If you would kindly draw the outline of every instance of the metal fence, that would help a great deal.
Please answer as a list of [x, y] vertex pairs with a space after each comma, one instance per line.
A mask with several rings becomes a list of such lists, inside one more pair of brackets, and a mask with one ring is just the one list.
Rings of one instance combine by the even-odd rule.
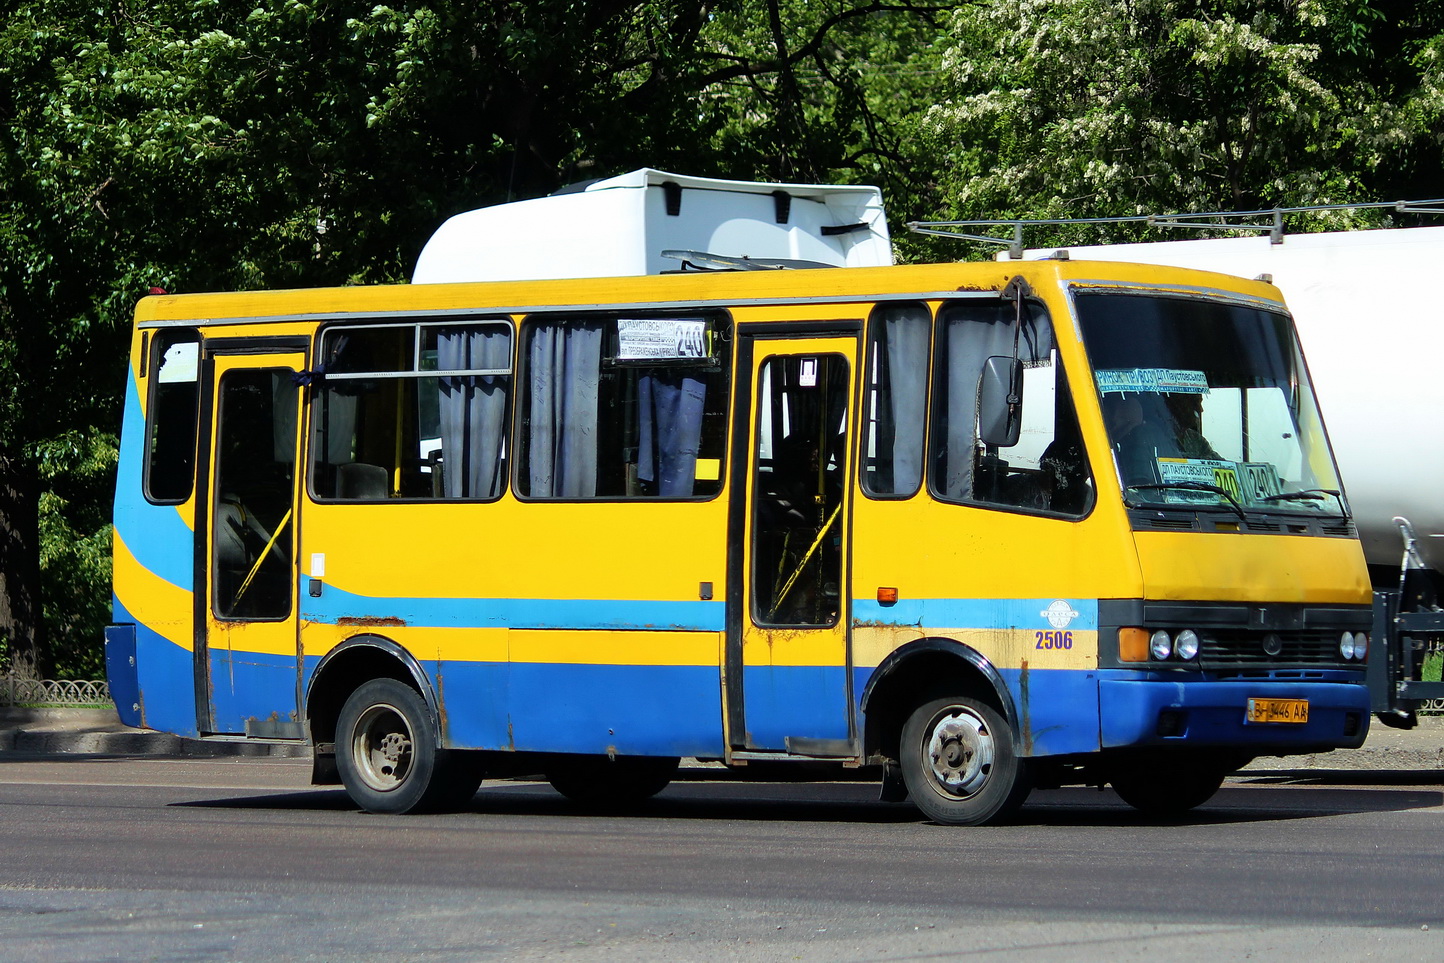
[[107, 682], [103, 680], [37, 680], [20, 678], [9, 674], [0, 675], [0, 707], [53, 708], [107, 708], [113, 705]]

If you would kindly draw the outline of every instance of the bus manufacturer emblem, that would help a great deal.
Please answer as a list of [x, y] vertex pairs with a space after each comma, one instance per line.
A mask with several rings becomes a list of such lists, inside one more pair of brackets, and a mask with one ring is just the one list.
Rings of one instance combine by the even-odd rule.
[[1062, 629], [1066, 627], [1081, 614], [1066, 601], [1061, 599], [1054, 601], [1044, 610], [1039, 614], [1045, 617], [1053, 628]]

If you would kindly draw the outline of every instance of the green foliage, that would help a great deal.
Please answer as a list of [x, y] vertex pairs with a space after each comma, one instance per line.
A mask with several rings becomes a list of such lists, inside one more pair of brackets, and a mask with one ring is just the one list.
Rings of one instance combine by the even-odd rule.
[[106, 511], [114, 484], [118, 450], [116, 436], [90, 427], [50, 439], [40, 447], [41, 476], [46, 488], [40, 496], [40, 558], [46, 634], [51, 647], [56, 677], [68, 679], [104, 678], [103, 656], [97, 643], [101, 629], [110, 620], [111, 528]]
[[[1444, 22], [1431, 4], [1404, 4], [1387, 18], [1367, 2], [1340, 0], [1280, 4], [1259, 0], [991, 0], [953, 13], [949, 51], [944, 55], [945, 94], [928, 114], [924, 134], [933, 139], [948, 175], [948, 217], [1089, 217], [1206, 210], [1239, 210], [1439, 195], [1438, 94], [1425, 95], [1420, 83], [1435, 68], [1434, 45], [1407, 44], [1405, 57], [1389, 56], [1400, 39], [1399, 19], [1437, 38]], [[1077, 229], [1047, 243], [1104, 239]], [[1338, 214], [1313, 229], [1346, 227], [1356, 215]], [[1114, 225], [1105, 229], [1108, 240], [1129, 239]]]

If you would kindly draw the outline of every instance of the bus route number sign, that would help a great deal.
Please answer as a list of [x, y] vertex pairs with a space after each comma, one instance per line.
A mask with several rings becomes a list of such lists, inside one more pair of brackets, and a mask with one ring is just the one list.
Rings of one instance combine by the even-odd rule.
[[702, 360], [707, 358], [706, 321], [699, 319], [673, 318], [647, 319], [624, 319], [617, 320], [618, 336], [618, 360], [628, 361], [649, 360]]

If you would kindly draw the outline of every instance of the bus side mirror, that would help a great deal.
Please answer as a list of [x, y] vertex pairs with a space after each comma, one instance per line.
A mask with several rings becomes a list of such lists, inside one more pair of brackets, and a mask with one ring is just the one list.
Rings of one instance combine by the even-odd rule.
[[989, 448], [1006, 448], [1017, 444], [1020, 432], [1023, 382], [1023, 366], [1021, 360], [1007, 356], [993, 356], [986, 359], [980, 379], [978, 399], [978, 429], [980, 441]]

